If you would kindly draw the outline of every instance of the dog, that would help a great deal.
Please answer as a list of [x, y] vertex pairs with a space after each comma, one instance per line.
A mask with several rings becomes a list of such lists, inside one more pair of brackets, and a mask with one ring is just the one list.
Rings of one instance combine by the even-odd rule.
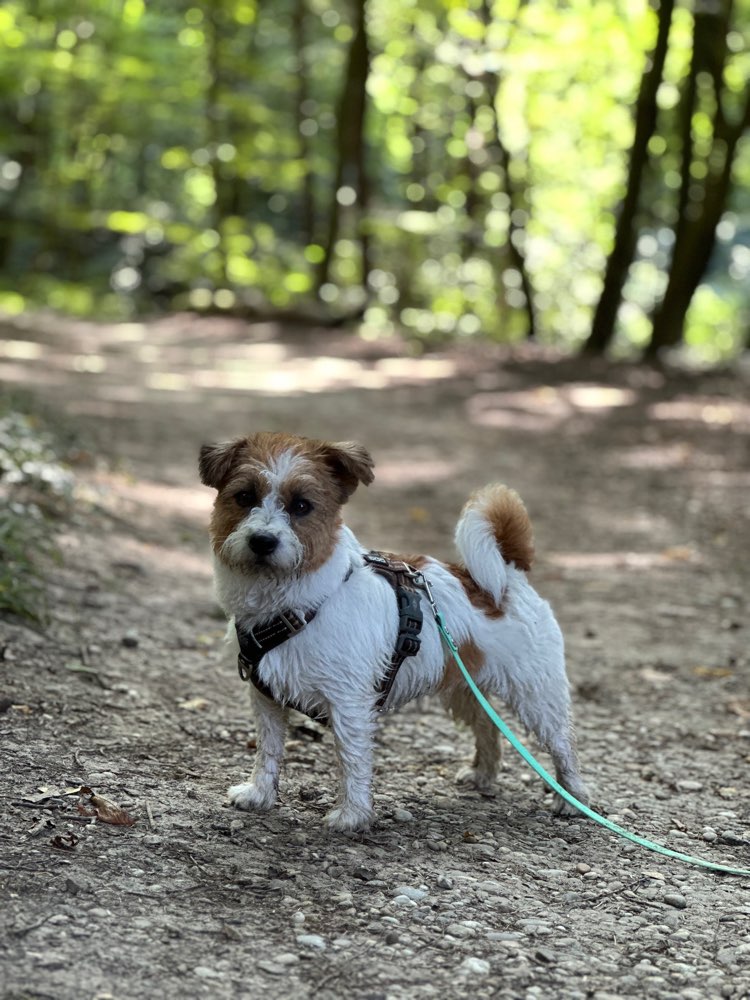
[[[373, 745], [378, 713], [378, 699], [399, 635], [399, 612], [391, 583], [368, 561], [367, 552], [342, 521], [342, 508], [360, 484], [369, 485], [374, 479], [372, 455], [356, 441], [330, 442], [276, 432], [261, 432], [225, 443], [203, 445], [199, 460], [200, 481], [217, 491], [209, 526], [217, 597], [230, 622], [230, 632], [239, 652], [238, 635], [260, 635], [291, 619], [295, 628], [259, 659], [250, 689], [257, 726], [257, 751], [250, 781], [229, 788], [230, 803], [242, 810], [269, 810], [276, 803], [289, 704], [313, 716], [324, 712], [331, 724], [340, 770], [340, 795], [325, 820], [331, 829], [347, 833], [369, 829], [374, 818], [372, 798]], [[462, 510], [454, 536], [461, 562], [452, 565], [430, 557], [405, 557], [403, 561], [425, 578], [468, 668], [484, 695], [502, 698], [551, 755], [559, 783], [580, 801], [589, 802], [577, 759], [562, 635], [549, 604], [539, 596], [527, 579], [533, 556], [532, 528], [524, 504], [512, 489], [492, 484], [474, 494]], [[437, 692], [452, 715], [472, 728], [477, 748], [473, 764], [465, 775], [481, 792], [492, 792], [500, 760], [499, 734], [473, 696], [443, 644], [423, 590], [417, 602], [424, 612], [418, 653], [406, 658], [392, 681], [385, 708], [389, 712], [419, 696]], [[571, 809], [558, 795], [554, 810], [564, 814]]]

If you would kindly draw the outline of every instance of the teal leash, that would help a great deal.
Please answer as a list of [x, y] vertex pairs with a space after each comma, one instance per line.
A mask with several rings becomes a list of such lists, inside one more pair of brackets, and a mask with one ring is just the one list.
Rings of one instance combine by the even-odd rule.
[[629, 831], [596, 812], [571, 794], [552, 777], [521, 742], [498, 714], [475, 683], [461, 658], [456, 644], [435, 604], [427, 581], [423, 578], [425, 586], [425, 591], [431, 604], [437, 626], [443, 639], [472, 692], [491, 721], [526, 762], [552, 789], [577, 810], [611, 832], [640, 846], [664, 856], [706, 869], [731, 875], [750, 876], [750, 869], [737, 868], [709, 861], [667, 848]]

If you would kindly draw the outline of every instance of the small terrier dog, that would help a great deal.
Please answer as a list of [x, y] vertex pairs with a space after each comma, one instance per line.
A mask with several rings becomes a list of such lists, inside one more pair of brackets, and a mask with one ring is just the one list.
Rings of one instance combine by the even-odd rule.
[[[206, 445], [200, 451], [201, 482], [217, 490], [210, 526], [217, 596], [226, 614], [239, 630], [262, 628], [281, 613], [305, 618], [310, 622], [261, 657], [251, 693], [257, 724], [257, 752], [250, 781], [229, 788], [229, 800], [239, 809], [270, 809], [276, 803], [289, 702], [312, 715], [325, 711], [332, 727], [342, 780], [338, 800], [326, 818], [329, 828], [344, 832], [368, 829], [374, 818], [372, 800], [373, 741], [377, 718], [377, 689], [389, 666], [399, 631], [399, 613], [392, 586], [365, 559], [366, 551], [342, 521], [341, 509], [359, 485], [373, 482], [373, 459], [362, 445], [349, 441], [334, 443], [279, 433], [258, 433], [226, 443]], [[429, 557], [402, 557], [424, 575], [465, 662], [481, 691], [507, 702], [553, 757], [558, 782], [585, 804], [589, 799], [577, 763], [562, 635], [550, 607], [526, 579], [533, 555], [531, 525], [521, 498], [505, 486], [491, 484], [473, 495], [463, 509], [454, 536], [461, 562], [451, 565]], [[443, 645], [426, 597], [420, 650], [400, 666], [385, 706], [390, 711], [421, 695], [437, 692], [452, 715], [472, 727], [477, 747], [473, 765], [462, 775], [483, 792], [491, 792], [500, 760], [499, 734], [473, 696]], [[557, 796], [555, 811], [565, 813], [571, 808]]]

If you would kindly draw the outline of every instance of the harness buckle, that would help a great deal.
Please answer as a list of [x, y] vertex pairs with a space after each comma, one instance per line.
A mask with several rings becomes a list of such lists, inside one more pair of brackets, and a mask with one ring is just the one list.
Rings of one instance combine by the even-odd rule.
[[395, 647], [395, 651], [405, 657], [409, 656], [413, 656], [417, 654], [421, 646], [421, 640], [417, 636], [401, 632], [397, 638]]
[[245, 682], [251, 681], [253, 665], [249, 659], [240, 651], [238, 654], [238, 672], [241, 680]]
[[286, 614], [280, 613], [278, 617], [289, 630], [291, 634], [298, 634], [305, 626], [307, 623], [294, 612], [290, 612]]

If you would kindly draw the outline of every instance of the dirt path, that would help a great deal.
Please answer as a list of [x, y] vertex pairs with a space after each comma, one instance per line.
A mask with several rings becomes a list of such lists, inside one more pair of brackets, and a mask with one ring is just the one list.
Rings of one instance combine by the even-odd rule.
[[[750, 573], [750, 409], [747, 380], [738, 375], [664, 376], [643, 369], [508, 359], [486, 348], [413, 359], [326, 334], [277, 337], [275, 330], [178, 317], [147, 326], [90, 327], [53, 321], [9, 332], [0, 357], [0, 379], [29, 387], [80, 431], [90, 458], [75, 516], [60, 536], [65, 565], [51, 570], [52, 625], [45, 635], [0, 618], [2, 809], [0, 827], [1, 994], [3, 998], [358, 998], [370, 1000], [433, 997], [571, 998], [649, 997], [686, 1000], [750, 997], [750, 885], [673, 863], [615, 839], [584, 820], [554, 820], [538, 782], [509, 751], [496, 798], [483, 798], [453, 782], [471, 744], [430, 701], [386, 721], [380, 737], [376, 797], [379, 825], [357, 840], [326, 834], [321, 820], [333, 797], [331, 737], [304, 725], [291, 734], [279, 808], [260, 817], [230, 811], [223, 795], [252, 765], [252, 729], [245, 692], [221, 649], [222, 624], [212, 601], [205, 529], [211, 494], [196, 483], [195, 458], [199, 443], [261, 428], [362, 439], [377, 458], [376, 483], [351, 502], [348, 521], [366, 544], [450, 556], [453, 523], [468, 490], [494, 478], [510, 483], [524, 496], [535, 525], [539, 558], [532, 578], [556, 609], [566, 634], [583, 766], [600, 809], [651, 839], [716, 860], [750, 865], [750, 717], [747, 596]], [[130, 827], [102, 823], [77, 812], [80, 785], [117, 802], [137, 821]]]

